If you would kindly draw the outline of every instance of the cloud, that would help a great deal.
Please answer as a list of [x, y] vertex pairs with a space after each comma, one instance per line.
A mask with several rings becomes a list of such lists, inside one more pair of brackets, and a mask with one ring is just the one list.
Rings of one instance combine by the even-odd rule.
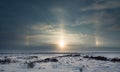
[[81, 9], [82, 11], [93, 10], [98, 10], [109, 9], [116, 8], [120, 8], [120, 3], [119, 5], [120, 1], [120, 0], [107, 0], [102, 3], [97, 2], [92, 4], [92, 5], [85, 7]]
[[[74, 23], [75, 24], [71, 24], [72, 27], [80, 26], [84, 26], [82, 25], [87, 26], [89, 25], [93, 27], [96, 26], [94, 27], [101, 25], [103, 25], [104, 24], [102, 20], [104, 20], [103, 16], [106, 16], [108, 14], [103, 11], [101, 12], [99, 12], [89, 15], [82, 17], [81, 15], [81, 18], [76, 19]], [[106, 19], [105, 18], [105, 20], [106, 20]]]
[[69, 12], [68, 11], [68, 10], [63, 7], [56, 6], [52, 8], [50, 8], [50, 10], [53, 15], [54, 17], [55, 15], [55, 17], [58, 22], [58, 24], [60, 24], [64, 23]]
[[59, 14], [60, 13], [61, 14], [65, 12], [63, 9], [64, 8], [59, 7], [55, 7], [50, 10], [54, 13], [58, 13]]
[[95, 36], [93, 35], [80, 33], [66, 33], [64, 34], [66, 43], [72, 45], [85, 45], [88, 46], [86, 45], [91, 44], [93, 47], [95, 43]]
[[47, 30], [52, 28], [52, 26], [45, 23], [38, 23], [32, 26], [33, 31], [34, 30]]
[[46, 44], [54, 44], [58, 43], [58, 41], [59, 35], [49, 34], [41, 34], [37, 33], [39, 34], [30, 35], [26, 35], [26, 45], [42, 45], [43, 43]]
[[[108, 46], [114, 44], [115, 44], [114, 46], [116, 45], [118, 41], [116, 43], [116, 40], [120, 40], [119, 39], [118, 35], [119, 37], [118, 31], [120, 31], [119, 20], [120, 17], [118, 12], [120, 11], [118, 10], [116, 11], [109, 12], [107, 11], [102, 11], [90, 13], [89, 15], [82, 16], [76, 20], [72, 25], [71, 23], [71, 27], [74, 28], [79, 27], [79, 33], [82, 29], [80, 28], [84, 28], [90, 32], [90, 35], [86, 33], [84, 34], [87, 34], [87, 37], [83, 37], [82, 39], [78, 39], [79, 41], [82, 40], [85, 44], [85, 42], [88, 43], [87, 45], [89, 44], [90, 40], [94, 45], [95, 41], [94, 42], [95, 38], [95, 34], [94, 36], [95, 33], [99, 38], [99, 41], [102, 47], [103, 46]], [[93, 27], [95, 29], [93, 29], [94, 31], [91, 31], [92, 28], [89, 27]], [[94, 32], [95, 32], [93, 35], [91, 34]], [[84, 32], [86, 31], [84, 30], [83, 30]], [[111, 32], [115, 31], [114, 32], [114, 33]], [[80, 38], [79, 35], [78, 37]]]
[[[39, 45], [40, 44], [41, 46], [41, 43], [45, 43], [54, 44], [58, 43], [60, 39], [61, 29], [59, 26], [59, 23], [58, 25], [54, 24], [53, 25], [45, 23], [39, 23], [32, 25], [31, 30], [32, 28], [32, 32], [30, 32], [34, 34], [28, 35], [26, 36], [29, 38], [29, 42], [28, 41], [27, 39], [26, 43], [28, 46], [28, 42], [30, 46], [31, 45]], [[92, 41], [92, 46], [95, 42], [94, 41], [94, 36], [92, 35], [80, 33], [72, 33], [64, 29], [63, 28], [63, 32], [64, 38], [67, 44], [74, 44], [72, 45], [76, 44], [74, 45], [78, 44], [76, 45], [83, 44], [83, 45], [86, 44], [90, 44]], [[41, 35], [42, 30], [43, 32]], [[91, 41], [88, 41], [89, 40]]]
[[99, 11], [101, 12], [96, 12], [86, 16], [82, 16], [84, 17], [80, 16], [82, 17], [77, 19], [76, 20], [73, 25], [72, 23], [71, 25], [72, 27], [86, 25], [91, 25], [88, 27], [92, 26], [93, 27], [100, 28], [108, 25], [108, 26], [117, 22], [118, 22], [119, 17], [118, 13], [114, 12], [109, 13], [105, 11]]
[[58, 30], [60, 30], [59, 24], [55, 24], [45, 23], [36, 23], [38, 24], [33, 24], [31, 27], [32, 31], [34, 32], [38, 31], [37, 32], [41, 33], [42, 32], [47, 33], [51, 34], [49, 33], [55, 34], [53, 33], [57, 33]]
[[120, 25], [119, 24], [115, 24], [107, 29], [110, 31], [120, 31]]

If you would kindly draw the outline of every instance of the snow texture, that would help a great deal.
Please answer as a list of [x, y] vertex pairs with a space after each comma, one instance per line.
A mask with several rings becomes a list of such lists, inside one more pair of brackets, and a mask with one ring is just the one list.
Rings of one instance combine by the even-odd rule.
[[[1, 60], [9, 59], [11, 61], [9, 62], [1, 63], [0, 66], [0, 72], [120, 72], [120, 62], [113, 62], [109, 60], [110, 61], [106, 60], [97, 60], [89, 58], [85, 58], [84, 56], [85, 56], [84, 54], [76, 56], [72, 55], [58, 54], [3, 54], [1, 55], [0, 56], [0, 60]], [[31, 64], [32, 67], [27, 67]], [[53, 59], [53, 61], [50, 60]], [[109, 57], [108, 59], [110, 59]], [[56, 62], [55, 60], [56, 58]], [[46, 60], [48, 61], [45, 61]]]

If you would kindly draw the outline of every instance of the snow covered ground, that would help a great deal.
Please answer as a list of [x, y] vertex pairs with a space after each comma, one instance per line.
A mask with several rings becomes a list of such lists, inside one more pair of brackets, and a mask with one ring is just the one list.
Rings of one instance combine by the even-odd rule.
[[[120, 72], [120, 62], [113, 62], [111, 61], [97, 60], [83, 57], [86, 55], [84, 54], [80, 54], [80, 56], [73, 56], [69, 55], [67, 56], [63, 54], [3, 54], [1, 55], [0, 56], [0, 60], [8, 59], [12, 60], [9, 62], [9, 60], [7, 64], [7, 62], [3, 63], [1, 61], [0, 66], [0, 72]], [[29, 66], [28, 68], [28, 63], [30, 62], [34, 62], [34, 66], [30, 68]], [[114, 54], [110, 54], [112, 57], [113, 58], [115, 57], [120, 58], [118, 53], [117, 55]], [[57, 61], [47, 61], [48, 60], [50, 59], [48, 58], [53, 58], [59, 60]], [[106, 54], [102, 54], [102, 56], [106, 56], [109, 60], [109, 54], [105, 55]], [[92, 54], [92, 56], [97, 55], [101, 55], [99, 54]], [[44, 60], [46, 59], [46, 61]]]

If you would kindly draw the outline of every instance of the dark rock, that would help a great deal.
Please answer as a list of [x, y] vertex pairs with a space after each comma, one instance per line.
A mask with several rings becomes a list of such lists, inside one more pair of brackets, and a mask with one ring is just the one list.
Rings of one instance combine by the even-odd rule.
[[27, 68], [34, 68], [35, 64], [35, 62], [25, 62], [26, 65], [27, 63]]
[[75, 55], [72, 56], [74, 57], [82, 56], [79, 54], [75, 54]]
[[83, 56], [83, 58], [89, 58], [89, 56], [85, 55], [87, 56]]
[[52, 57], [51, 62], [58, 62], [58, 60], [54, 58], [53, 59]]
[[98, 60], [102, 60], [106, 61], [109, 60], [105, 57], [101, 56], [92, 57], [94, 56], [86, 56], [88, 55], [84, 56], [84, 58], [86, 58]]
[[44, 62], [57, 62], [59, 61], [55, 58], [47, 58], [42, 61]]
[[112, 58], [111, 61], [114, 62], [120, 62], [120, 59], [118, 58]]
[[11, 59], [9, 58], [4, 58], [6, 59], [1, 59], [0, 62], [0, 64], [7, 64], [11, 63]]

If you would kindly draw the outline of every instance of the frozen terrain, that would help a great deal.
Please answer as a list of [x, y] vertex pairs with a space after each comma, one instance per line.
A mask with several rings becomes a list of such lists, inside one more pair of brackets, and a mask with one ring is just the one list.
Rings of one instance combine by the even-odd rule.
[[114, 55], [116, 54], [88, 54], [90, 55], [86, 54], [1, 54], [0, 57], [0, 72], [120, 72], [120, 58], [119, 54], [120, 56], [119, 52], [118, 54]]

